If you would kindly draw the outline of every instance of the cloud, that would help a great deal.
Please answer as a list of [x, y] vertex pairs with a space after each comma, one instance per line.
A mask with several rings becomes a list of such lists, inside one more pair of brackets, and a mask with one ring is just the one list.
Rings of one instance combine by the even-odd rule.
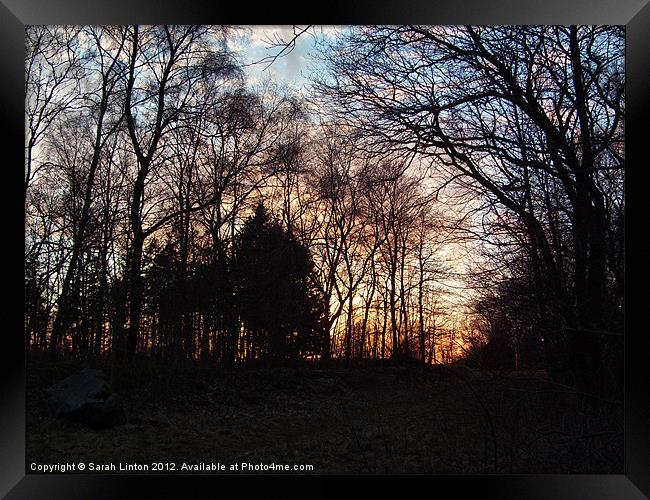
[[[316, 27], [309, 33], [305, 33], [296, 39], [293, 49], [286, 52], [269, 65], [271, 57], [279, 53], [283, 49], [279, 47], [274, 47], [273, 44], [288, 43], [295, 37], [294, 25], [270, 26], [247, 26], [242, 28], [240, 36], [229, 45], [237, 51], [245, 64], [250, 84], [269, 78], [299, 90], [307, 83], [307, 72], [308, 66], [311, 61], [310, 54], [314, 48], [315, 36], [334, 36], [336, 30], [329, 27]], [[301, 30], [305, 26], [296, 26], [296, 31]]]
[[[250, 26], [251, 31], [250, 40], [251, 45], [255, 47], [262, 47], [267, 48], [270, 44], [290, 41], [294, 36], [294, 25], [265, 25], [263, 26]], [[296, 29], [302, 29], [302, 26], [296, 26]]]

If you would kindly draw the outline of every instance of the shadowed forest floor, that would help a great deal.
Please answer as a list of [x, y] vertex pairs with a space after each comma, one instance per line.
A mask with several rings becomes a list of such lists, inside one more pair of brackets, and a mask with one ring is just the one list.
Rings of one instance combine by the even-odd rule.
[[93, 430], [48, 416], [43, 389], [82, 366], [77, 364], [58, 365], [31, 363], [28, 379], [26, 463], [92, 462], [97, 463], [121, 463], [183, 462], [311, 464], [315, 473], [623, 473], [623, 405], [583, 396], [544, 381], [544, 372], [475, 372], [465, 368], [373, 365], [321, 368], [240, 368], [227, 371], [138, 368], [121, 377], [112, 377], [113, 387], [123, 401], [129, 422], [109, 430]]

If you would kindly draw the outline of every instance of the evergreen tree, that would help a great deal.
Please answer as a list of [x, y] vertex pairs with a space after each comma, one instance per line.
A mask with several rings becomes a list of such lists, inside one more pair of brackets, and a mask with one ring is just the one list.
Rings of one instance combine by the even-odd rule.
[[248, 359], [265, 358], [273, 362], [321, 355], [327, 338], [324, 322], [325, 314], [325, 303], [314, 282], [315, 277], [314, 266], [309, 250], [297, 241], [291, 233], [272, 220], [263, 205], [258, 205], [254, 214], [246, 223], [236, 242], [233, 269], [233, 278], [240, 316], [248, 336]]

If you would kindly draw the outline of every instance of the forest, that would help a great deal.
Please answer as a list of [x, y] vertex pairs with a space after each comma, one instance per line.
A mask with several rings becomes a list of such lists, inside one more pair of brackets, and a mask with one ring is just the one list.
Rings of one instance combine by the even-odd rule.
[[[376, 362], [433, 367], [463, 363], [478, 370], [541, 370], [548, 380], [587, 394], [623, 398], [625, 29], [617, 26], [420, 26], [288, 27], [265, 40], [264, 56], [253, 62], [246, 48], [258, 28], [231, 26], [134, 26], [27, 26], [25, 32], [25, 332], [29, 359], [60, 363], [110, 363], [127, 373], [142, 362], [228, 368], [349, 365]], [[284, 81], [276, 70], [307, 40], [312, 52], [302, 57], [303, 83]]]

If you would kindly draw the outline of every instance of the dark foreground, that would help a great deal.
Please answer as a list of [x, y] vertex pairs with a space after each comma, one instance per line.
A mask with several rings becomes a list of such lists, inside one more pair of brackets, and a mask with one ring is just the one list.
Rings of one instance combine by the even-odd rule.
[[82, 463], [89, 464], [113, 464], [119, 474], [120, 464], [145, 464], [151, 473], [157, 462], [180, 473], [183, 462], [201, 469], [207, 464], [223, 465], [228, 473], [231, 464], [255, 466], [277, 464], [303, 466], [303, 473], [623, 473], [623, 406], [619, 403], [585, 396], [546, 382], [541, 372], [499, 373], [473, 372], [464, 368], [368, 365], [353, 367], [213, 370], [141, 367], [120, 375], [112, 373], [113, 386], [123, 400], [129, 422], [113, 429], [93, 430], [48, 416], [43, 389], [81, 367], [77, 364], [31, 363], [28, 383], [26, 455], [28, 471], [32, 464]]

